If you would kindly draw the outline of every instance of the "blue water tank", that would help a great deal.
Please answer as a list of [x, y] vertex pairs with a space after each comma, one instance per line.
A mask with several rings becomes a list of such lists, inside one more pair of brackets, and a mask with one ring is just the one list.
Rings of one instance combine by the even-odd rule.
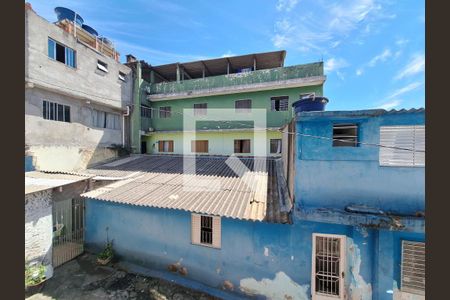
[[82, 28], [89, 33], [94, 36], [98, 36], [98, 34], [96, 30], [89, 26], [85, 24], [84, 25], [83, 23]]
[[[61, 21], [65, 19], [72, 21], [75, 19], [75, 12], [67, 8], [61, 7], [56, 7], [54, 10], [57, 16], [58, 21]], [[79, 15], [77, 13], [76, 18], [76, 23], [80, 26], [82, 26], [84, 22], [83, 18]]]
[[306, 98], [303, 98], [294, 102], [292, 105], [294, 107], [296, 116], [299, 112], [305, 111], [324, 111], [326, 104], [330, 101], [325, 97], [310, 97]]

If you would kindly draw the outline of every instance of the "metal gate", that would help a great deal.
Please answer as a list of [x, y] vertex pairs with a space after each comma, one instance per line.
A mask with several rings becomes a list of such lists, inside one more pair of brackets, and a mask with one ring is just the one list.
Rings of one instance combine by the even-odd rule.
[[83, 253], [84, 249], [84, 199], [80, 198], [76, 198], [74, 199], [59, 200], [53, 202], [53, 259], [53, 266], [54, 268], [68, 261]]
[[345, 258], [345, 244], [346, 240], [345, 236], [340, 235], [322, 234], [315, 234], [314, 232], [313, 237], [312, 274], [311, 282], [312, 288], [312, 300], [343, 299], [344, 297], [344, 280]]

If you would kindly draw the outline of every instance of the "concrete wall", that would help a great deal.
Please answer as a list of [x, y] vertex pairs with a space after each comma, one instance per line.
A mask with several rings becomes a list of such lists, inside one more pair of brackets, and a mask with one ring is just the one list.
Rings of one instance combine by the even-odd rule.
[[[125, 106], [131, 104], [133, 79], [131, 69], [77, 41], [75, 37], [39, 16], [30, 9], [25, 9], [25, 62], [25, 88], [25, 142], [30, 154], [34, 157], [36, 169], [41, 170], [78, 171], [96, 163], [114, 158], [118, 155], [118, 151], [108, 147], [122, 144], [122, 112]], [[76, 69], [48, 57], [48, 41], [49, 37], [62, 44], [76, 50]], [[71, 106], [71, 122], [69, 123], [42, 119], [43, 100]], [[91, 115], [92, 109], [118, 114], [120, 119], [120, 129], [94, 128]], [[107, 63], [109, 72], [105, 73], [97, 70], [97, 59]], [[127, 74], [125, 82], [118, 79], [118, 71]]]
[[340, 234], [347, 236], [347, 248], [345, 276], [346, 292], [350, 299], [381, 299], [392, 299], [392, 286], [400, 281], [399, 262], [400, 240], [404, 238], [423, 241], [424, 233], [380, 232], [376, 230], [358, 227], [303, 221], [294, 216], [294, 225], [271, 224], [259, 222], [251, 222], [222, 218], [222, 245], [220, 250], [191, 244], [191, 213], [183, 211], [127, 205], [89, 199], [86, 203], [86, 244], [88, 250], [96, 252], [102, 249], [106, 241], [106, 227], [109, 238], [113, 240], [114, 251], [119, 258], [155, 270], [167, 271], [170, 265], [176, 264], [181, 268], [186, 268], [187, 274], [182, 276], [221, 289], [225, 281], [231, 282], [234, 292], [249, 295], [263, 295], [273, 299], [310, 299], [312, 253], [312, 233]]
[[[367, 145], [361, 145], [357, 147], [332, 147], [332, 141], [304, 136], [297, 136], [297, 149], [295, 190], [296, 200], [296, 205], [306, 207], [329, 208], [338, 208], [343, 209], [349, 205], [365, 205], [379, 208], [383, 210], [401, 214], [414, 214], [425, 211], [425, 167], [383, 167], [379, 165], [379, 147]], [[373, 116], [346, 116], [337, 112], [335, 116], [319, 117], [300, 116], [296, 126], [297, 132], [318, 136], [332, 138], [332, 129], [333, 123], [357, 123], [359, 127], [359, 142], [379, 144], [380, 140], [379, 127], [387, 125], [423, 125], [425, 120], [424, 113], [385, 114]]]
[[[60, 28], [41, 17], [31, 10], [25, 9], [25, 21], [26, 33], [25, 37], [26, 59], [25, 74], [26, 80], [48, 87], [52, 89], [57, 89], [65, 93], [69, 93], [75, 96], [97, 102], [116, 108], [123, 108], [126, 104], [131, 102], [131, 90], [132, 86], [131, 69], [109, 57], [106, 56], [77, 41], [76, 37], [66, 32]], [[58, 61], [56, 61], [48, 57], [48, 39], [49, 37], [62, 44], [75, 50], [76, 52], [76, 68], [72, 68]], [[97, 70], [97, 59], [107, 63], [108, 67], [108, 73], [101, 72]], [[126, 82], [119, 80], [118, 75], [119, 70], [127, 75]]]
[[[28, 147], [28, 152], [34, 157], [36, 170], [58, 170], [62, 171], [75, 170], [81, 170], [94, 163], [117, 157], [117, 150], [107, 148], [114, 144], [122, 145], [122, 129], [110, 129], [93, 127], [91, 111], [96, 108], [106, 112], [120, 114], [117, 110], [92, 103], [88, 104], [81, 100], [53, 92], [37, 88], [25, 89], [25, 143]], [[71, 123], [43, 119], [42, 115], [43, 105], [43, 99], [72, 107], [71, 108]]]
[[[234, 139], [251, 139], [251, 153], [242, 153], [236, 154], [242, 156], [250, 156], [254, 155], [254, 149], [255, 145], [253, 132], [242, 132], [213, 132], [207, 133], [201, 132], [197, 132], [196, 137], [197, 140], [208, 140], [209, 151], [210, 152], [204, 155], [230, 155], [234, 153]], [[174, 140], [174, 150], [173, 154], [183, 154], [183, 133], [155, 133], [148, 137], [142, 138], [147, 141], [147, 149], [148, 153], [157, 154], [158, 153], [158, 141], [163, 140]], [[281, 139], [281, 132], [269, 131], [266, 134], [266, 146], [267, 156], [279, 156], [282, 154], [270, 154], [270, 139]], [[191, 154], [189, 145], [188, 154]]]
[[38, 192], [25, 195], [25, 258], [26, 262], [35, 261], [41, 262], [45, 265], [51, 265], [52, 259], [52, 236], [53, 232], [52, 225], [52, 206], [51, 201], [52, 194], [51, 190], [46, 190], [44, 191]]

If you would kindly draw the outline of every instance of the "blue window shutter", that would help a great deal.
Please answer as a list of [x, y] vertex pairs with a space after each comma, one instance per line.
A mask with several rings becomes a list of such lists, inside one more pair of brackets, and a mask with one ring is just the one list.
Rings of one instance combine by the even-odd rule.
[[53, 59], [55, 59], [55, 42], [53, 40], [49, 39], [48, 40], [48, 56]]

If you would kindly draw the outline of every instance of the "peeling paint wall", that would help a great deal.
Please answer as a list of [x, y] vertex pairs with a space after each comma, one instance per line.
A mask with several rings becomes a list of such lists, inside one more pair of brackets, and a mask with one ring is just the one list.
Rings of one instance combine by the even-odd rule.
[[[376, 267], [374, 263], [376, 230], [368, 229], [365, 234], [351, 226], [295, 220], [293, 225], [271, 224], [259, 222], [251, 222], [222, 218], [222, 235], [221, 250], [191, 244], [191, 214], [184, 211], [133, 206], [89, 199], [86, 202], [86, 248], [94, 252], [101, 250], [106, 240], [106, 228], [119, 258], [150, 268], [167, 272], [173, 272], [181, 276], [204, 283], [212, 287], [219, 288], [231, 287], [235, 293], [280, 299], [278, 296], [290, 296], [282, 299], [309, 299], [310, 295], [312, 256], [312, 233], [339, 234], [344, 235], [350, 238], [346, 273], [349, 280], [345, 285], [350, 299], [370, 299], [373, 278], [372, 271]], [[276, 285], [281, 285], [284, 289], [274, 289]]]

